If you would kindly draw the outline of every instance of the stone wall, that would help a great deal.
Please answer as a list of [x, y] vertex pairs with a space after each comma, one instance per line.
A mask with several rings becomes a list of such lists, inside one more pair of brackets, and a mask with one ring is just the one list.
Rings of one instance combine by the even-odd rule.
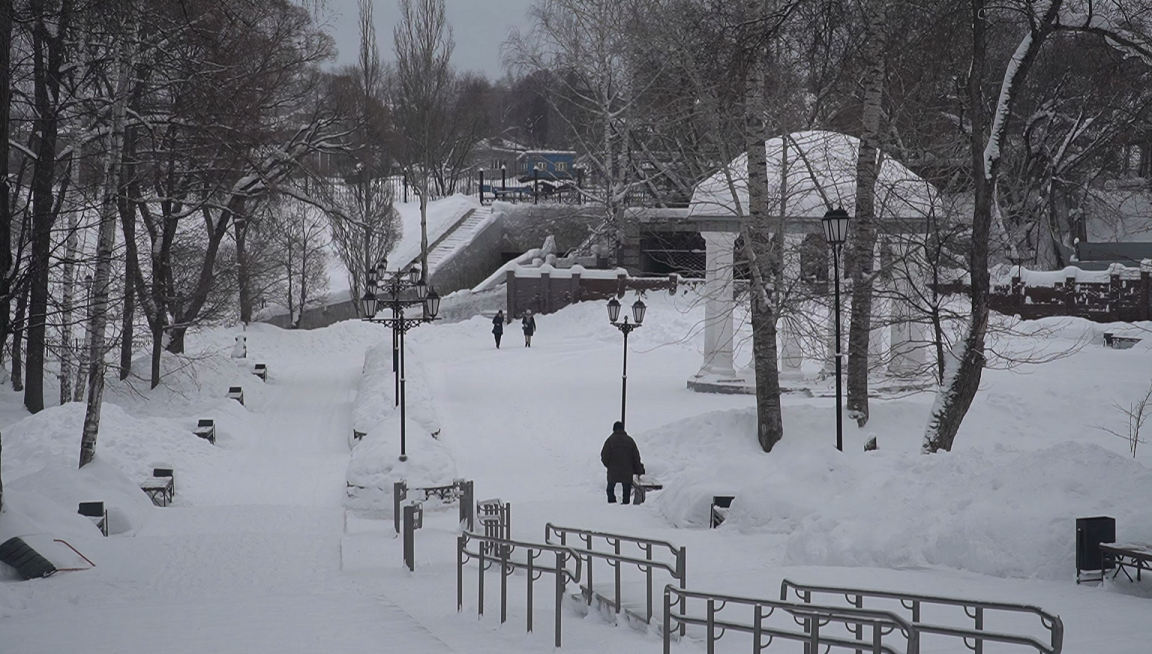
[[576, 302], [591, 300], [606, 300], [612, 297], [620, 297], [630, 290], [662, 290], [672, 293], [676, 292], [678, 280], [676, 276], [653, 278], [630, 278], [623, 269], [617, 271], [587, 270], [580, 266], [564, 269], [545, 264], [537, 268], [519, 268], [507, 271], [506, 288], [506, 314], [509, 319], [518, 317], [528, 310], [538, 314], [552, 313]]

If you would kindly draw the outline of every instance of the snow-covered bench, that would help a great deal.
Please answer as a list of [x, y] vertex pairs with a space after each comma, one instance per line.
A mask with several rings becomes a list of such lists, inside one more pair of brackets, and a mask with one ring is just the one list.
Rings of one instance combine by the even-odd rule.
[[78, 506], [78, 513], [91, 519], [106, 538], [109, 534], [108, 515], [103, 501], [94, 501], [92, 502], [80, 502]]
[[172, 468], [153, 468], [153, 477], [141, 483], [140, 487], [150, 498], [155, 506], [166, 507], [171, 503], [174, 497], [174, 474]]
[[244, 398], [244, 393], [242, 387], [238, 386], [230, 386], [227, 395], [228, 399], [233, 399], [237, 401], [242, 405], [245, 405]]
[[1142, 339], [1134, 337], [1117, 336], [1110, 332], [1103, 334], [1103, 341], [1105, 346], [1117, 349], [1128, 349], [1132, 347]]
[[637, 505], [645, 502], [647, 492], [662, 490], [664, 486], [658, 481], [644, 475], [638, 475], [634, 477], [632, 488], [633, 494], [632, 503]]
[[194, 435], [209, 441], [213, 445], [216, 439], [214, 423], [213, 419], [200, 419], [197, 425], [193, 430]]
[[710, 528], [715, 528], [724, 522], [730, 509], [735, 496], [713, 496], [712, 502], [710, 506]]

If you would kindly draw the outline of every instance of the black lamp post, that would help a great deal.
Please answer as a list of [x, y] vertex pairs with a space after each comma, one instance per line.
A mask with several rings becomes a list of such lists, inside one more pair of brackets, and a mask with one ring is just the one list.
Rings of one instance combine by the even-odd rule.
[[[401, 461], [406, 461], [406, 417], [404, 357], [404, 336], [409, 329], [434, 320], [438, 312], [441, 297], [433, 290], [429, 290], [418, 267], [414, 267], [407, 271], [387, 272], [386, 261], [382, 260], [377, 265], [366, 272], [367, 288], [361, 299], [365, 320], [381, 323], [391, 328], [393, 335], [393, 364], [396, 382], [395, 392], [396, 404], [400, 407]], [[418, 318], [408, 318], [403, 314], [406, 307], [422, 305], [423, 315]], [[404, 290], [415, 289], [416, 299], [402, 297]], [[378, 317], [378, 313], [387, 306], [391, 310], [391, 317]], [[377, 297], [376, 292], [379, 287], [382, 294]]]
[[835, 345], [836, 399], [836, 446], [838, 450], [843, 451], [842, 404], [842, 366], [840, 308], [840, 278], [839, 259], [841, 248], [846, 241], [850, 216], [843, 208], [837, 208], [826, 213], [822, 220], [826, 241], [833, 249], [834, 278]]
[[621, 304], [616, 298], [612, 298], [607, 305], [610, 323], [621, 331], [624, 337], [623, 367], [622, 380], [621, 411], [620, 423], [625, 424], [626, 407], [627, 361], [627, 342], [629, 333], [641, 326], [646, 312], [646, 306], [639, 298], [632, 306], [634, 322], [630, 323], [627, 315], [624, 316], [623, 322], [618, 322], [620, 316]]

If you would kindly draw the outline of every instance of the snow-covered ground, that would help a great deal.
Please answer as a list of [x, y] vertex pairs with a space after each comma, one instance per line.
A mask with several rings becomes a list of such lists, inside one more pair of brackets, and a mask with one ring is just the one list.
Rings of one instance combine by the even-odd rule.
[[[394, 206], [400, 217], [401, 237], [388, 257], [389, 269], [397, 269], [410, 263], [419, 256], [421, 249], [420, 205], [414, 196], [410, 202], [395, 201]], [[427, 211], [427, 231], [430, 244], [442, 236], [468, 212], [481, 206], [477, 197], [458, 194], [430, 202]], [[347, 269], [334, 251], [329, 254], [327, 262], [327, 274], [329, 282], [326, 302], [332, 304], [347, 300], [350, 286]]]
[[[509, 586], [509, 622], [501, 627], [495, 603], [477, 622], [474, 563], [466, 580], [464, 612], [455, 608], [455, 511], [430, 510], [417, 540], [416, 572], [402, 568], [400, 541], [391, 535], [390, 483], [397, 475], [431, 482], [474, 479], [477, 499], [500, 497], [513, 506], [513, 536], [542, 542], [545, 522], [659, 538], [687, 546], [689, 588], [775, 598], [781, 579], [941, 594], [1038, 605], [1063, 618], [1065, 652], [1147, 653], [1152, 641], [1152, 580], [1078, 587], [1074, 582], [1074, 518], [1112, 514], [1121, 540], [1152, 542], [1152, 445], [1131, 456], [1126, 442], [1097, 427], [1123, 428], [1126, 420], [1114, 406], [1137, 400], [1149, 388], [1152, 336], [1127, 351], [1098, 346], [1104, 327], [1074, 320], [1048, 322], [1044, 344], [1069, 356], [1016, 371], [990, 370], [951, 454], [917, 454], [932, 395], [876, 400], [866, 429], [846, 420], [845, 453], [834, 451], [833, 399], [785, 396], [785, 438], [770, 455], [758, 451], [752, 397], [694, 394], [684, 384], [700, 365], [702, 307], [690, 296], [652, 295], [645, 325], [629, 337], [628, 422], [650, 472], [668, 486], [640, 506], [607, 505], [598, 451], [620, 409], [621, 338], [600, 303], [583, 303], [539, 318], [532, 348], [524, 348], [514, 322], [497, 351], [485, 317], [417, 328], [408, 334], [408, 463], [397, 466], [398, 416], [392, 405], [390, 333], [380, 326], [351, 322], [308, 333], [249, 327], [247, 361], [227, 358], [236, 330], [215, 330], [189, 337], [192, 352], [166, 389], [110, 388], [96, 465], [75, 472], [82, 409], [70, 405], [20, 419], [16, 394], [0, 392], [6, 511], [0, 518], [0, 540], [19, 534], [44, 547], [59, 564], [83, 566], [51, 540], [65, 539], [97, 564], [94, 568], [25, 582], [0, 565], [0, 653], [67, 652], [499, 652], [552, 650], [551, 599], [538, 590], [535, 633], [525, 635], [522, 576]], [[563, 650], [571, 652], [659, 652], [659, 636], [608, 625], [596, 612], [583, 617], [567, 608]], [[160, 464], [176, 469], [176, 502], [169, 508], [154, 508], [134, 486]], [[74, 512], [76, 502], [94, 499], [110, 503], [114, 535], [105, 538]], [[716, 531], [703, 527], [712, 494], [736, 495], [729, 520]], [[204, 416], [217, 420], [216, 446], [191, 436], [190, 428]], [[923, 652], [967, 652], [959, 641], [926, 640]], [[717, 651], [750, 651], [748, 639], [731, 633]], [[244, 385], [245, 407], [223, 397], [229, 385]], [[256, 361], [269, 365], [267, 384], [248, 373]], [[704, 651], [699, 640], [674, 644], [676, 652]], [[380, 490], [348, 498], [347, 483]], [[350, 449], [349, 438], [354, 425], [369, 434]], [[861, 444], [875, 434], [881, 450], [865, 454]], [[793, 650], [776, 643], [767, 652]]]

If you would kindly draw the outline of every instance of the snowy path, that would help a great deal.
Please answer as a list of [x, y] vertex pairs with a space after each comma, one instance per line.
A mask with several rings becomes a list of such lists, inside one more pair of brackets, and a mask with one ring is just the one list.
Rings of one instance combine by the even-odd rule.
[[221, 504], [263, 504], [340, 506], [343, 490], [343, 479], [348, 457], [347, 435], [350, 431], [350, 412], [360, 368], [347, 362], [333, 362], [310, 360], [269, 364], [274, 375], [268, 380], [274, 393], [264, 406], [248, 406], [249, 410], [261, 415], [261, 427], [250, 447], [231, 460], [231, 468], [221, 476], [214, 500]]
[[246, 407], [260, 427], [213, 472], [211, 488], [197, 488], [195, 506], [181, 501], [177, 476], [177, 505], [161, 510], [133, 537], [93, 538], [76, 544], [97, 563], [95, 569], [44, 579], [13, 613], [0, 610], [0, 651], [4, 654], [40, 654], [83, 651], [92, 654], [138, 652], [246, 654], [253, 652], [359, 654], [372, 651], [454, 652], [385, 594], [385, 581], [347, 573], [341, 551], [347, 525], [342, 504], [351, 404], [358, 381], [363, 350], [352, 346], [311, 353], [292, 333], [282, 333], [263, 354], [272, 373], [262, 401], [249, 401]]

